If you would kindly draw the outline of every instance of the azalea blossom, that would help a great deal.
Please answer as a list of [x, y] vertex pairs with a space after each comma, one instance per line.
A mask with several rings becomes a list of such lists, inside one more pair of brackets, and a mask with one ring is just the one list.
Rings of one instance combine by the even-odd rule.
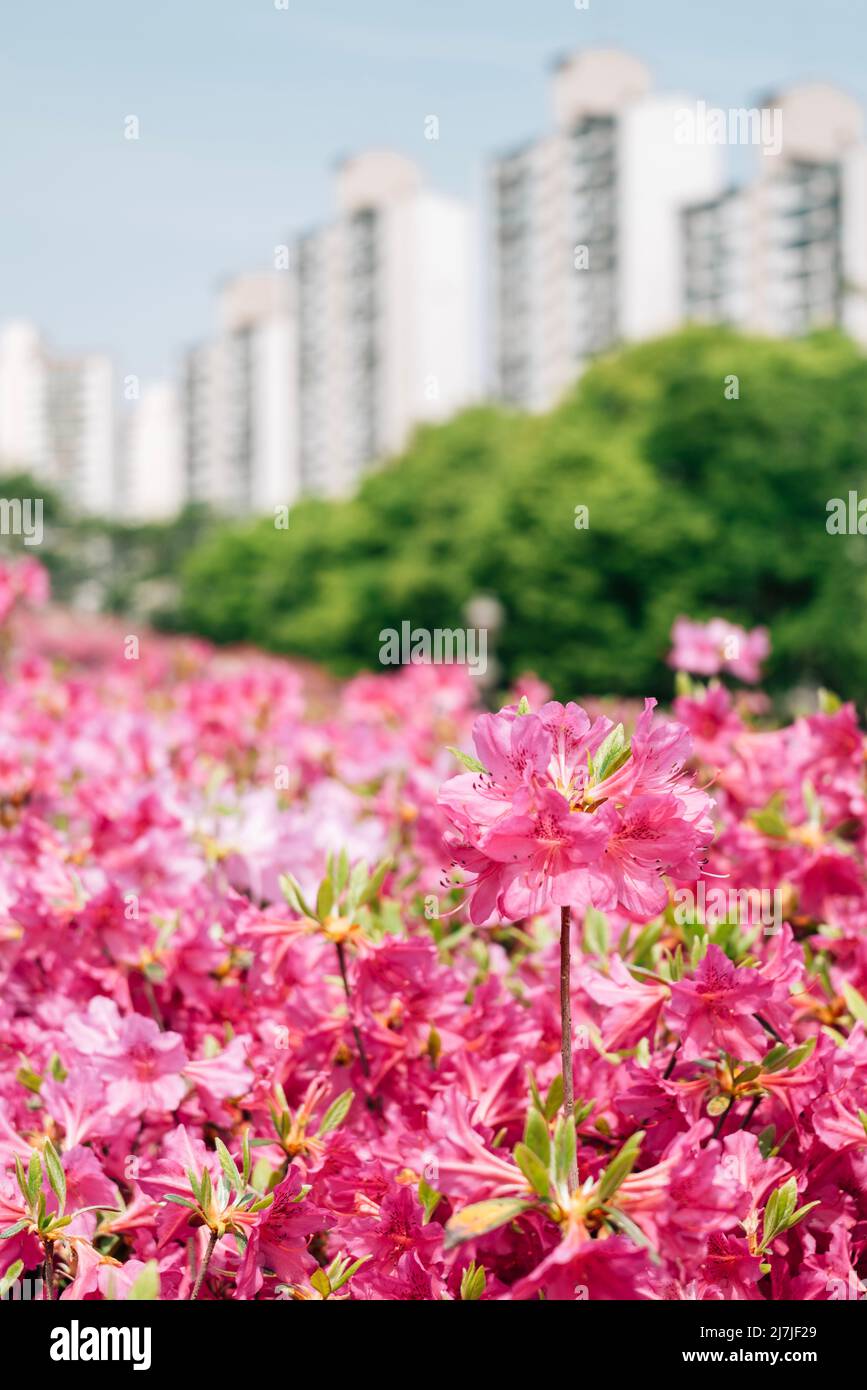
[[678, 670], [711, 677], [723, 671], [749, 683], [755, 683], [760, 679], [762, 662], [768, 657], [770, 646], [767, 629], [760, 627], [747, 631], [718, 617], [705, 624], [695, 623], [682, 616], [675, 622], [672, 631], [673, 649], [669, 657], [669, 664]]
[[[648, 701], [557, 702], [537, 679], [518, 682], [519, 703], [484, 714], [473, 679], [458, 668], [417, 667], [340, 682], [278, 658], [144, 632], [138, 662], [125, 659], [122, 626], [40, 611], [48, 580], [31, 559], [0, 566], [4, 677], [0, 684], [0, 1265], [68, 1303], [155, 1295], [162, 1301], [820, 1300], [863, 1296], [867, 1249], [867, 788], [864, 735], [854, 705], [833, 702], [776, 727], [771, 705], [724, 689], [683, 684], [670, 717]], [[683, 623], [676, 630], [676, 663], [700, 675], [755, 679], [768, 644], [760, 632]], [[560, 990], [564, 917], [573, 961], [565, 992], [571, 1014], [573, 1113], [567, 1116]], [[772, 914], [740, 910], [749, 892], [771, 895]], [[714, 886], [727, 896], [723, 914], [705, 910]]]

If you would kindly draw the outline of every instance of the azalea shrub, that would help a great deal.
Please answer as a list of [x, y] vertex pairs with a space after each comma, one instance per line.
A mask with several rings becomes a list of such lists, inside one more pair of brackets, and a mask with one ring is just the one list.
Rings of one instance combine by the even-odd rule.
[[473, 678], [458, 667], [421, 665], [342, 683], [269, 656], [79, 621], [46, 606], [45, 576], [33, 562], [0, 573], [0, 975], [0, 1273], [4, 1294], [31, 1280], [43, 1299], [278, 1300], [822, 1300], [862, 1297], [867, 1261], [867, 921], [864, 742], [854, 708], [826, 693], [816, 711], [780, 728], [757, 683], [769, 635], [678, 619], [670, 661], [680, 674], [674, 706], [558, 703], [534, 676], [521, 681], [497, 712], [482, 710]]

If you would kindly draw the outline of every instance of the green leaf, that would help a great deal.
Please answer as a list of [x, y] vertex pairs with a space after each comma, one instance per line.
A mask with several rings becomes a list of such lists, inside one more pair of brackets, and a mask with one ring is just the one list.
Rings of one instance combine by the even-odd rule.
[[810, 1212], [809, 1211], [820, 1205], [820, 1201], [816, 1200], [806, 1204], [802, 1207], [796, 1210], [789, 1219], [787, 1229], [791, 1229]]
[[212, 1182], [209, 1169], [205, 1168], [202, 1173], [200, 1187], [201, 1201], [203, 1209], [207, 1212], [210, 1206], [213, 1193]]
[[25, 1202], [28, 1206], [32, 1205], [30, 1197], [28, 1179], [19, 1155], [15, 1153], [14, 1158], [16, 1177], [21, 1194]]
[[525, 1124], [524, 1137], [525, 1144], [533, 1153], [537, 1155], [546, 1170], [549, 1168], [551, 1152], [551, 1141], [547, 1122], [534, 1105], [528, 1111]]
[[660, 918], [651, 922], [640, 931], [634, 942], [631, 953], [633, 964], [638, 965], [652, 965], [650, 952], [662, 934], [665, 926], [664, 921]]
[[531, 713], [531, 707], [527, 698], [524, 694], [520, 699], [517, 708], [517, 714], [521, 716], [527, 715]]
[[470, 1205], [450, 1218], [445, 1228], [444, 1249], [448, 1250], [466, 1241], [480, 1237], [507, 1224], [534, 1206], [533, 1202], [517, 1198], [496, 1198]]
[[487, 769], [475, 758], [452, 746], [447, 746], [448, 750], [468, 771], [479, 774], [487, 775]]
[[46, 1139], [43, 1151], [46, 1170], [50, 1186], [58, 1200], [59, 1207], [58, 1214], [63, 1215], [66, 1199], [66, 1179], [60, 1159], [50, 1139]]
[[726, 1112], [731, 1107], [731, 1097], [726, 1095], [718, 1094], [709, 1101], [706, 1106], [706, 1113], [712, 1117], [716, 1117]]
[[571, 1171], [576, 1159], [577, 1148], [574, 1116], [561, 1116], [556, 1125], [554, 1140], [554, 1163], [555, 1179], [559, 1187], [568, 1187]]
[[369, 905], [378, 895], [385, 879], [392, 866], [391, 858], [385, 858], [377, 866], [370, 878], [359, 899], [359, 906]]
[[310, 1281], [313, 1288], [326, 1300], [333, 1292], [330, 1280], [325, 1270], [321, 1268], [317, 1268], [311, 1276]]
[[319, 921], [323, 922], [329, 917], [334, 901], [334, 892], [331, 877], [326, 877], [320, 884], [317, 896], [316, 915]]
[[676, 950], [670, 961], [670, 977], [673, 982], [679, 982], [683, 977], [684, 965], [682, 944], [678, 943]]
[[738, 1085], [757, 1079], [761, 1074], [762, 1068], [760, 1063], [756, 1063], [745, 1066], [737, 1075], [736, 1080]]
[[637, 1224], [617, 1208], [606, 1208], [606, 1219], [624, 1234], [628, 1236], [637, 1246], [644, 1248], [650, 1248], [650, 1241]]
[[645, 1131], [637, 1131], [628, 1139], [603, 1172], [598, 1184], [597, 1197], [600, 1203], [608, 1202], [632, 1170], [636, 1162]]
[[773, 1153], [776, 1141], [776, 1126], [772, 1124], [764, 1129], [759, 1135], [757, 1140], [760, 1153], [763, 1159], [769, 1158]]
[[792, 1070], [801, 1065], [804, 1061], [808, 1059], [814, 1050], [817, 1042], [817, 1036], [813, 1035], [808, 1041], [802, 1044], [790, 1052], [787, 1057], [784, 1064], [787, 1070]]
[[20, 1276], [23, 1271], [24, 1266], [22, 1260], [18, 1260], [8, 1267], [5, 1274], [0, 1279], [0, 1299], [4, 1299], [9, 1291]]
[[576, 1104], [574, 1114], [576, 1129], [586, 1121], [595, 1107], [596, 1103], [595, 1099], [588, 1102]]
[[347, 1267], [342, 1269], [336, 1276], [330, 1272], [329, 1277], [332, 1286], [332, 1290], [335, 1292], [349, 1281], [363, 1264], [373, 1256], [368, 1254], [361, 1257], [354, 1261]]
[[327, 1134], [340, 1126], [346, 1118], [354, 1098], [354, 1092], [349, 1088], [334, 1100], [326, 1111], [318, 1130], [318, 1136]]
[[805, 807], [808, 813], [809, 824], [815, 828], [821, 826], [822, 820], [822, 807], [812, 783], [809, 779], [805, 779], [802, 784], [802, 794]]
[[186, 1174], [189, 1182], [190, 1188], [197, 1202], [202, 1203], [202, 1193], [203, 1181], [198, 1178], [192, 1170], [187, 1169]]
[[601, 782], [618, 770], [627, 760], [630, 755], [630, 744], [626, 741], [623, 724], [619, 722], [608, 734], [592, 759], [592, 780], [596, 783]]
[[857, 1021], [867, 1024], [867, 1001], [848, 980], [842, 979], [842, 991], [849, 1011]]
[[173, 1193], [167, 1193], [164, 1197], [164, 1201], [184, 1206], [195, 1211], [199, 1209], [198, 1203], [179, 1194]]
[[284, 874], [279, 877], [279, 885], [284, 896], [288, 903], [306, 917], [314, 919], [316, 915], [308, 905], [302, 893], [300, 886], [292, 875]]
[[264, 1197], [255, 1203], [249, 1208], [250, 1212], [254, 1214], [266, 1209], [274, 1202], [274, 1193], [270, 1192]]
[[127, 1301], [154, 1301], [159, 1299], [160, 1289], [160, 1281], [158, 1264], [156, 1260], [149, 1260], [139, 1273], [127, 1296]]
[[258, 1159], [253, 1168], [251, 1176], [251, 1186], [258, 1192], [262, 1192], [267, 1191], [274, 1172], [267, 1158], [263, 1156]]
[[31, 1206], [36, 1203], [41, 1191], [42, 1181], [42, 1165], [38, 1154], [35, 1150], [31, 1155], [28, 1168], [27, 1181], [27, 1188], [28, 1196]]
[[244, 1183], [240, 1173], [226, 1146], [218, 1136], [215, 1140], [215, 1146], [223, 1172], [231, 1189], [240, 1195], [244, 1190]]
[[483, 1266], [477, 1266], [472, 1261], [462, 1275], [460, 1291], [461, 1301], [476, 1301], [480, 1299], [486, 1288], [486, 1273]]
[[35, 1094], [39, 1093], [43, 1080], [42, 1076], [38, 1073], [29, 1065], [25, 1065], [20, 1068], [16, 1074], [16, 1080], [29, 1091]]
[[420, 1178], [418, 1189], [418, 1194], [424, 1213], [423, 1225], [428, 1224], [442, 1199], [442, 1194], [433, 1189], [424, 1178]]
[[763, 1235], [761, 1249], [762, 1253], [776, 1237], [787, 1229], [794, 1214], [797, 1200], [797, 1182], [794, 1176], [771, 1194], [766, 1204], [763, 1217]]
[[341, 895], [347, 884], [349, 875], [349, 859], [347, 851], [345, 847], [341, 849], [333, 876], [334, 880], [335, 890], [338, 897]]
[[550, 1180], [547, 1167], [541, 1160], [526, 1144], [519, 1142], [514, 1148], [514, 1157], [516, 1162], [532, 1188], [540, 1197], [547, 1198], [550, 1194]]
[[610, 944], [608, 920], [605, 914], [590, 906], [585, 912], [583, 935], [583, 944], [585, 953], [592, 954], [607, 960]]
[[358, 861], [353, 867], [349, 878], [347, 906], [350, 911], [359, 903], [361, 895], [368, 882], [369, 877], [368, 864], [364, 861]]
[[527, 1072], [531, 1095], [533, 1104], [540, 1112], [544, 1113], [544, 1103], [540, 1094], [537, 1082], [531, 1068]]
[[29, 1222], [27, 1218], [23, 1218], [0, 1232], [0, 1239], [6, 1239], [14, 1236], [21, 1232], [24, 1228], [28, 1226]]
[[781, 1069], [790, 1053], [789, 1047], [784, 1043], [780, 1043], [773, 1046], [763, 1059], [761, 1065], [764, 1072], [772, 1072]]
[[563, 1103], [564, 1093], [564, 1083], [562, 1073], [558, 1073], [554, 1078], [548, 1090], [542, 1111], [545, 1117], [549, 1122], [553, 1120], [559, 1111]]
[[788, 838], [789, 832], [789, 826], [783, 812], [784, 798], [782, 793], [776, 792], [764, 808], [751, 813], [748, 818], [764, 834], [773, 838]]

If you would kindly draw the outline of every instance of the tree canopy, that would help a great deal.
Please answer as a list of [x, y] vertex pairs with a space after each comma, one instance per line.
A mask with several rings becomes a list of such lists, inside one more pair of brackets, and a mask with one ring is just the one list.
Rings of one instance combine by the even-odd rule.
[[464, 604], [475, 593], [496, 594], [506, 613], [497, 651], [507, 678], [532, 669], [562, 694], [667, 692], [672, 684], [665, 660], [672, 621], [680, 612], [702, 619], [718, 614], [745, 625], [766, 624], [772, 633], [771, 686], [818, 681], [851, 696], [867, 693], [867, 535], [829, 535], [827, 502], [859, 488], [867, 497], [867, 359], [835, 333], [792, 342], [743, 337], [726, 331], [695, 328], [597, 360], [558, 407], [544, 416], [527, 416], [491, 407], [470, 410], [443, 426], [420, 428], [405, 454], [366, 478], [355, 498], [340, 501], [304, 500], [292, 508], [286, 530], [271, 518], [215, 528], [182, 562], [179, 602], [170, 623], [224, 642], [246, 640], [276, 651], [303, 654], [341, 673], [377, 665], [380, 630], [407, 621], [424, 629], [465, 627]]

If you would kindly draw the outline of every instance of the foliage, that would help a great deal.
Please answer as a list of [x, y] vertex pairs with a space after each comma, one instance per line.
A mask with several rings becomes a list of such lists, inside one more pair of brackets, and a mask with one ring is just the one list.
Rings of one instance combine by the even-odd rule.
[[[862, 537], [828, 535], [826, 503], [862, 486], [867, 435], [867, 363], [850, 344], [831, 334], [796, 343], [745, 338], [717, 330], [693, 329], [598, 361], [557, 409], [542, 417], [526, 417], [491, 408], [474, 409], [442, 427], [420, 429], [405, 456], [366, 478], [356, 498], [340, 501], [305, 500], [291, 510], [288, 529], [277, 529], [270, 518], [216, 529], [184, 560], [180, 601], [171, 623], [222, 642], [243, 640], [320, 659], [340, 673], [376, 665], [380, 630], [407, 620], [424, 629], [463, 627], [465, 601], [478, 592], [495, 594], [505, 607], [505, 621], [498, 649], [506, 678], [532, 668], [558, 691], [633, 694], [671, 689], [665, 659], [671, 622], [679, 613], [769, 625], [773, 641], [772, 688], [813, 680], [861, 694], [867, 690], [867, 548]], [[575, 508], [589, 507], [589, 527], [576, 529]], [[727, 399], [725, 382], [737, 375], [739, 398]]]

